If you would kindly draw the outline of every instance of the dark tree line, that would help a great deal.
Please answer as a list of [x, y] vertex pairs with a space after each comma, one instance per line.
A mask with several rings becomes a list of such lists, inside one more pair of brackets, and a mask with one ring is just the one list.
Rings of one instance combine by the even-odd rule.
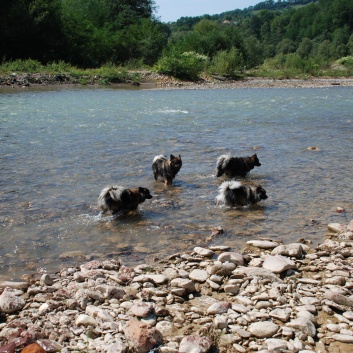
[[210, 16], [192, 17], [182, 17], [176, 22], [165, 24], [155, 17], [155, 4], [153, 0], [0, 0], [0, 58], [2, 62], [20, 59], [33, 59], [45, 63], [56, 61], [64, 61], [82, 67], [97, 67], [104, 64], [122, 65], [132, 63], [149, 65], [172, 66], [176, 63], [175, 58], [186, 63], [190, 61], [190, 66], [201, 67], [200, 62], [219, 71], [245, 67], [250, 68], [260, 65], [269, 59], [281, 62], [290, 60], [293, 65], [309, 64], [313, 66], [324, 65], [344, 56], [353, 55], [353, 0], [268, 0], [243, 10], [236, 10]]

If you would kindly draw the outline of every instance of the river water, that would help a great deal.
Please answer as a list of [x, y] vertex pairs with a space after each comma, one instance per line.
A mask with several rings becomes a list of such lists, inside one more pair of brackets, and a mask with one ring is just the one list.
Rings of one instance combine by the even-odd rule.
[[[22, 274], [40, 271], [49, 273], [93, 259], [115, 258], [128, 265], [155, 261], [180, 251], [192, 250], [196, 246], [223, 244], [240, 251], [246, 241], [251, 239], [268, 238], [289, 243], [303, 238], [316, 244], [321, 242], [330, 222], [348, 223], [353, 217], [352, 191], [353, 87], [330, 87], [326, 88], [270, 88], [190, 90], [62, 89], [38, 91], [4, 92], [0, 94], [0, 279], [19, 279]], [[216, 206], [214, 201], [219, 186], [224, 179], [214, 177], [217, 157], [225, 152], [235, 156], [249, 156], [256, 152], [262, 165], [252, 170], [245, 179], [263, 186], [269, 198], [252, 207], [235, 209]], [[137, 213], [116, 217], [99, 218], [96, 200], [102, 188], [112, 183], [130, 187], [142, 186], [149, 188], [154, 197], [141, 204]], [[180, 154], [184, 164], [171, 187], [154, 181], [151, 165], [156, 154]], [[214, 227], [223, 228], [223, 234], [211, 236]], [[336, 213], [336, 206], [345, 207], [345, 213]], [[320, 150], [307, 150], [313, 145]]]

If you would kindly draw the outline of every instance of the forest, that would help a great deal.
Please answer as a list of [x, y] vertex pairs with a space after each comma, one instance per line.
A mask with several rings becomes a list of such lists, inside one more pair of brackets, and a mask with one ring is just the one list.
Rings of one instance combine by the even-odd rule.
[[65, 63], [84, 69], [112, 66], [131, 68], [149, 68], [162, 73], [185, 79], [195, 80], [203, 73], [222, 75], [232, 77], [249, 70], [272, 72], [278, 70], [292, 74], [318, 75], [324, 70], [340, 70], [341, 74], [351, 74], [353, 67], [353, 0], [268, 0], [242, 10], [237, 9], [216, 15], [206, 15], [199, 17], [182, 17], [175, 22], [163, 23], [156, 15], [156, 6], [154, 0], [0, 0], [0, 58], [2, 66], [12, 62], [30, 61], [44, 65], [55, 63]]

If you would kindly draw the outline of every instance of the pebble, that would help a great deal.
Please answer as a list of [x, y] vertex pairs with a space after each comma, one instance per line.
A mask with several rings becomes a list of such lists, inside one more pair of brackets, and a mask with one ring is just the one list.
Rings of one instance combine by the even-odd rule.
[[[81, 351], [90, 352], [124, 353], [131, 351], [147, 353], [159, 351], [163, 353], [209, 352], [212, 346], [219, 352], [319, 352], [326, 353], [333, 350], [333, 345], [342, 344], [349, 351], [353, 351], [353, 303], [351, 275], [353, 271], [353, 244], [346, 238], [343, 242], [340, 236], [348, 228], [341, 224], [338, 233], [329, 235], [322, 244], [312, 248], [300, 243], [283, 244], [266, 240], [254, 240], [246, 244], [260, 249], [254, 253], [234, 251], [227, 246], [197, 247], [184, 254], [177, 254], [152, 266], [144, 264], [131, 268], [120, 264], [118, 260], [93, 260], [75, 268], [71, 267], [56, 274], [41, 274], [31, 278], [31, 282], [18, 282], [4, 281], [0, 283], [0, 351], [10, 351], [16, 344], [18, 351], [25, 349], [32, 353], [30, 344], [36, 344], [45, 351], [66, 353]], [[349, 227], [353, 230], [353, 222], [349, 222]]]

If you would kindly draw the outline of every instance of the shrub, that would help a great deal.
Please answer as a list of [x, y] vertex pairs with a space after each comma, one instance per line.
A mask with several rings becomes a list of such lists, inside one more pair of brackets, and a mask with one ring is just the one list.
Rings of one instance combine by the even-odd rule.
[[155, 69], [158, 73], [165, 74], [176, 77], [176, 78], [185, 79], [196, 80], [204, 69], [208, 59], [206, 56], [199, 54], [195, 52], [191, 52], [177, 53], [171, 52], [164, 55], [156, 64]]
[[239, 50], [235, 48], [233, 48], [228, 51], [220, 51], [213, 57], [212, 64], [210, 68], [210, 72], [220, 74], [218, 75], [233, 76], [239, 71], [243, 71], [244, 63], [243, 57]]

